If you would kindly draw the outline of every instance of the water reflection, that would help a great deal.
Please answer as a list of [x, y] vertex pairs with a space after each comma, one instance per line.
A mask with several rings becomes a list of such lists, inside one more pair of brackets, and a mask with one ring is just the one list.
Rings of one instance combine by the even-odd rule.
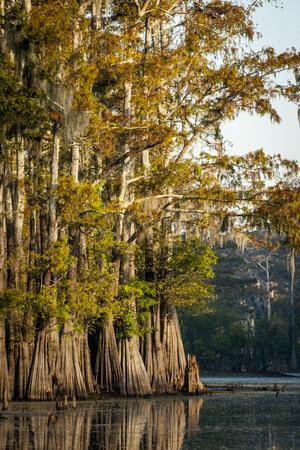
[[31, 416], [27, 415], [1, 416], [0, 423], [0, 434], [1, 438], [0, 445], [0, 450], [55, 450], [81, 450], [89, 448], [92, 418], [88, 411], [79, 411], [75, 413], [64, 415], [44, 414], [44, 411], [34, 411]]
[[[183, 444], [185, 433], [185, 402], [182, 400], [168, 400], [162, 401], [144, 400], [121, 402], [118, 404], [108, 405], [96, 412], [93, 422], [93, 430], [91, 438], [90, 449], [113, 450], [137, 450], [141, 449], [153, 450], [180, 450]], [[201, 399], [193, 399], [193, 402], [201, 405], [204, 401]], [[196, 417], [193, 422], [198, 422]], [[195, 412], [200, 410], [196, 407]]]
[[223, 395], [204, 399], [195, 397], [189, 398], [168, 397], [134, 400], [111, 400], [80, 403], [77, 409], [60, 412], [54, 411], [54, 405], [50, 403], [28, 404], [24, 403], [14, 404], [11, 410], [0, 415], [0, 450], [142, 450], [231, 449], [260, 449], [277, 450], [300, 449], [300, 394], [283, 393], [277, 398], [271, 393], [239, 396]]

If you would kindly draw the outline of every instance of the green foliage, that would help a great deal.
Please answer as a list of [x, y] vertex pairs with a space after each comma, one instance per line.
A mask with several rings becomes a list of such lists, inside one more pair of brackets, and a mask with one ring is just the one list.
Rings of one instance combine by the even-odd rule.
[[20, 311], [24, 310], [27, 298], [27, 294], [23, 290], [11, 289], [6, 289], [5, 291], [1, 293], [0, 298], [0, 308], [1, 314], [6, 314], [14, 308], [17, 307]]
[[7, 314], [13, 311], [18, 311], [19, 316], [24, 319], [25, 315], [32, 317], [30, 319], [38, 319], [47, 322], [52, 317], [57, 316], [57, 292], [55, 288], [43, 286], [39, 293], [27, 292], [23, 289], [7, 289], [0, 295], [0, 309], [3, 314]]
[[184, 318], [183, 323], [183, 333], [186, 346], [188, 351], [195, 353], [204, 367], [208, 369], [219, 370], [235, 370], [239, 371], [243, 368], [250, 370], [262, 370], [266, 369], [272, 360], [281, 359], [281, 361], [285, 361], [289, 352], [287, 324], [283, 314], [273, 316], [271, 324], [263, 317], [256, 319], [255, 335], [254, 336], [249, 332], [248, 323], [242, 320], [234, 311], [230, 312], [230, 306], [220, 308], [215, 305], [215, 309], [208, 314], [202, 314], [192, 317], [189, 315]]
[[49, 270], [50, 272], [59, 276], [66, 276], [70, 268], [72, 263], [74, 262], [74, 258], [71, 254], [71, 249], [69, 244], [65, 240], [57, 242], [48, 250], [42, 254], [40, 253], [30, 253], [30, 261], [27, 269], [29, 274], [30, 274], [37, 278], [41, 277], [44, 272]]
[[285, 233], [289, 245], [297, 249], [300, 249], [300, 192], [298, 182], [296, 186], [292, 186], [286, 183], [282, 183], [274, 187], [269, 188], [268, 193], [268, 201], [259, 206], [258, 213], [263, 222], [266, 227], [271, 227], [281, 233]]
[[23, 2], [20, 0], [16, 0], [6, 9], [5, 14], [3, 17], [5, 21], [9, 23], [16, 28], [21, 26], [24, 22], [25, 18], [25, 13], [23, 5]]
[[[263, 222], [286, 232], [291, 245], [299, 245], [299, 203], [298, 188], [283, 183], [269, 188], [275, 173], [280, 172], [287, 179], [298, 172], [297, 165], [277, 157], [267, 157], [261, 149], [242, 157], [225, 155], [220, 129], [223, 122], [234, 118], [242, 111], [268, 116], [276, 122], [280, 119], [271, 101], [280, 96], [298, 102], [300, 94], [292, 83], [279, 84], [276, 73], [299, 66], [300, 56], [294, 49], [278, 54], [271, 47], [255, 51], [248, 48], [254, 36], [253, 10], [235, 0], [191, 1], [172, 1], [112, 1], [97, 30], [91, 18], [91, 3], [80, 1], [40, 0], [33, 3], [28, 15], [21, 1], [13, 2], [5, 11], [3, 31], [8, 52], [0, 56], [0, 128], [7, 141], [0, 154], [4, 156], [5, 173], [3, 179], [9, 205], [5, 211], [9, 232], [19, 216], [24, 215], [22, 243], [24, 248], [22, 265], [24, 293], [20, 287], [5, 290], [1, 300], [4, 311], [13, 308], [31, 311], [35, 319], [46, 320], [54, 316], [60, 323], [70, 319], [80, 328], [110, 314], [116, 320], [119, 338], [144, 333], [149, 310], [160, 301], [205, 312], [219, 324], [219, 330], [212, 340], [211, 352], [224, 352], [231, 346], [235, 355], [246, 345], [244, 329], [232, 315], [234, 325], [230, 326], [222, 308], [223, 318], [214, 314], [212, 277], [216, 258], [204, 233], [207, 228], [212, 237], [224, 232], [221, 228], [224, 223], [241, 228]], [[137, 278], [119, 286], [122, 256], [135, 252]], [[53, 166], [53, 130], [61, 139], [58, 167], [58, 185], [49, 189]], [[70, 176], [71, 153], [70, 147], [75, 141], [80, 147], [79, 183]], [[54, 206], [59, 232], [59, 241], [51, 246], [49, 242], [49, 203]], [[20, 153], [15, 142], [18, 134], [25, 138], [25, 180], [19, 180], [18, 157]], [[18, 245], [11, 234], [7, 247], [10, 253], [5, 267], [12, 270]], [[187, 241], [183, 242], [170, 231], [173, 225], [187, 224]], [[128, 239], [122, 231], [122, 222], [128, 220], [135, 231]], [[147, 248], [142, 241], [149, 231], [154, 233], [153, 248]], [[129, 84], [132, 93], [128, 101], [125, 86]], [[19, 201], [24, 190], [24, 214]]]
[[40, 136], [44, 133], [47, 126], [46, 122], [47, 118], [47, 114], [44, 109], [42, 103], [44, 96], [42, 91], [35, 89], [24, 87], [17, 77], [14, 66], [7, 55], [0, 53], [0, 126], [2, 130], [7, 130], [11, 133], [22, 132], [23, 135], [30, 137], [36, 137]]
[[[256, 282], [265, 276], [261, 268], [255, 261], [263, 263], [261, 257], [266, 255], [264, 248], [258, 249], [254, 247], [248, 248], [242, 253], [232, 245], [228, 245], [218, 250], [218, 263], [215, 269], [215, 297], [209, 301], [207, 310], [199, 311], [195, 314], [187, 309], [181, 311], [181, 319], [185, 344], [188, 351], [196, 354], [204, 368], [215, 370], [238, 370], [259, 371], [268, 369], [279, 370], [288, 362], [290, 351], [290, 345], [288, 327], [288, 311], [289, 280], [286, 270], [286, 248], [278, 248], [274, 250], [269, 262], [271, 286], [274, 290], [272, 294], [271, 305], [271, 321], [268, 320], [265, 302], [267, 293], [263, 281], [260, 285]], [[299, 281], [295, 280], [295, 292], [299, 286]], [[297, 305], [295, 310], [296, 318], [299, 312]], [[250, 258], [254, 260], [252, 264]]]
[[152, 283], [149, 283], [145, 281], [134, 279], [128, 283], [120, 286], [118, 299], [120, 303], [120, 319], [116, 321], [117, 333], [117, 337], [121, 339], [122, 338], [130, 337], [134, 335], [142, 335], [149, 330], [145, 326], [146, 320], [148, 317], [150, 307], [155, 306], [158, 302], [156, 290]]
[[107, 209], [103, 207], [101, 199], [99, 194], [100, 186], [96, 186], [92, 183], [87, 181], [75, 183], [73, 177], [67, 176], [65, 177], [60, 177], [58, 186], [56, 190], [58, 210], [63, 224], [67, 225], [71, 228], [78, 227], [83, 225], [90, 228], [94, 228], [102, 222]]
[[269, 355], [284, 355], [288, 358], [289, 350], [289, 344], [287, 324], [286, 320], [282, 314], [275, 314], [271, 323], [269, 323], [264, 317], [260, 318], [257, 322], [257, 332], [254, 341], [255, 351], [261, 353], [267, 361]]
[[214, 273], [213, 269], [217, 261], [215, 254], [209, 246], [204, 245], [197, 239], [192, 239], [186, 242], [177, 241], [172, 248], [171, 254], [167, 262], [164, 263], [168, 273], [167, 277], [159, 283], [161, 289], [167, 301], [178, 306], [192, 307], [198, 309], [203, 309], [207, 308], [206, 300], [213, 296], [213, 287], [209, 280], [214, 277]]

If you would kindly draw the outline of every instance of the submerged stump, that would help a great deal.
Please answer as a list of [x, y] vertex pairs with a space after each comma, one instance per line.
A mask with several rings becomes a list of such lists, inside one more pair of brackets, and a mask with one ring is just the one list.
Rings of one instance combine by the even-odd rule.
[[200, 394], [204, 393], [205, 389], [203, 384], [200, 380], [199, 367], [195, 356], [191, 354], [188, 354], [187, 362], [187, 366], [185, 372], [185, 377], [184, 390], [189, 394]]

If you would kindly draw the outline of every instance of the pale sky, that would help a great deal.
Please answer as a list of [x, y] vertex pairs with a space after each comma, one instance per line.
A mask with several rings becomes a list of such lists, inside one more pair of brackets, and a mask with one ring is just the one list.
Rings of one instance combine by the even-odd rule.
[[[243, 154], [263, 147], [267, 153], [274, 154], [280, 153], [283, 157], [290, 159], [298, 159], [300, 162], [300, 126], [297, 113], [297, 106], [290, 102], [279, 100], [275, 104], [283, 122], [279, 124], [274, 124], [268, 119], [243, 113], [236, 119], [232, 122], [225, 124], [222, 128], [224, 138], [232, 143], [232, 147], [227, 147], [230, 154]], [[282, 0], [283, 8], [276, 8], [272, 5], [268, 5], [258, 10], [255, 16], [255, 21], [257, 24], [257, 30], [261, 32], [264, 36], [255, 44], [255, 48], [266, 46], [272, 46], [278, 51], [283, 51], [294, 46], [299, 52], [300, 48], [300, 0]], [[294, 80], [293, 74], [289, 72], [286, 76], [290, 79]]]

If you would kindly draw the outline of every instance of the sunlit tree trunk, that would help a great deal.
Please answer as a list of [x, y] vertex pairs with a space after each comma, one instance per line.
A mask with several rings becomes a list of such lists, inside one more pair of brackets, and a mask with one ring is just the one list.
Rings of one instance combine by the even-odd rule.
[[[88, 394], [94, 392], [94, 386], [86, 331], [78, 333], [75, 331], [73, 321], [74, 317], [71, 309], [70, 316], [64, 324], [60, 342], [60, 352], [56, 369], [56, 373], [59, 383], [64, 389], [67, 395], [72, 398], [74, 394], [78, 398], [86, 398]], [[72, 230], [69, 234], [69, 238], [72, 248], [72, 255], [74, 259], [69, 270], [69, 280], [70, 296], [76, 295], [76, 288], [78, 273], [78, 266], [80, 246], [79, 239], [79, 230]], [[72, 149], [71, 175], [75, 183], [78, 184], [79, 178], [80, 145], [76, 142], [73, 142]]]
[[296, 332], [295, 321], [295, 307], [294, 296], [295, 274], [295, 249], [293, 248], [290, 253], [290, 281], [289, 304], [289, 327], [290, 349], [290, 367], [293, 371], [297, 369], [297, 354], [296, 350], [297, 344]]
[[[32, 365], [29, 380], [27, 397], [31, 400], [43, 400], [52, 398], [53, 394], [53, 380], [56, 376], [55, 371], [56, 371], [57, 359], [59, 355], [59, 340], [56, 320], [50, 316], [47, 322], [37, 334], [35, 345]], [[60, 142], [59, 128], [55, 126], [53, 132], [53, 140], [51, 164], [51, 172], [49, 210], [48, 247], [50, 250], [57, 241], [58, 235], [58, 227], [56, 209], [56, 201], [55, 192], [58, 182], [59, 164]], [[46, 289], [53, 289], [51, 282], [55, 280], [55, 276], [52, 277], [51, 271], [49, 268], [45, 274], [43, 282]], [[52, 292], [55, 298], [55, 289]], [[46, 240], [43, 235], [42, 239]]]
[[183, 383], [183, 376], [186, 365], [186, 360], [180, 327], [176, 310], [174, 306], [166, 304], [167, 305], [162, 305], [163, 331], [163, 336], [162, 341], [165, 351], [164, 359], [166, 366], [167, 382], [170, 387], [177, 383], [177, 387], [180, 387], [180, 380], [181, 378]]
[[[6, 262], [6, 230], [5, 207], [5, 189], [4, 156], [5, 155], [1, 154], [0, 169], [0, 296], [6, 288], [6, 270], [5, 266]], [[0, 399], [2, 400], [5, 388], [8, 393], [8, 369], [7, 364], [6, 341], [6, 329], [5, 316], [0, 315]]]
[[[151, 394], [151, 389], [148, 375], [142, 358], [139, 349], [139, 339], [137, 335], [130, 338], [126, 338], [119, 341], [119, 354], [122, 371], [125, 383], [125, 387], [127, 395], [142, 395]], [[120, 198], [120, 205], [124, 212], [121, 216], [119, 226], [120, 238], [122, 242], [128, 243], [135, 230], [134, 224], [130, 216], [126, 211], [127, 206], [132, 199], [133, 194], [129, 192], [129, 186], [128, 181], [134, 174], [133, 160], [128, 156], [125, 160], [122, 172], [122, 178]], [[133, 251], [129, 248], [121, 257], [120, 266], [120, 283], [127, 283], [135, 277], [135, 264]], [[124, 102], [125, 118], [129, 124], [131, 115], [132, 87], [131, 81], [126, 81], [124, 89]], [[124, 145], [124, 154], [128, 154], [130, 147], [128, 136]], [[131, 304], [132, 314], [136, 314], [136, 304]]]
[[117, 344], [112, 318], [108, 316], [104, 321], [101, 327], [97, 352], [96, 367], [96, 379], [102, 391], [110, 393], [116, 392], [122, 395], [126, 395], [125, 384], [120, 364]]
[[[172, 390], [167, 381], [165, 351], [164, 345], [162, 341], [161, 316], [161, 310], [160, 303], [151, 307], [149, 313], [147, 320], [146, 327], [148, 330], [145, 335], [143, 345], [143, 357], [150, 382], [153, 393], [165, 393]], [[154, 260], [154, 254], [153, 231], [150, 226], [145, 232], [145, 281], [154, 283], [157, 276], [155, 273]], [[158, 303], [161, 299], [157, 299]]]
[[[13, 163], [11, 167], [11, 180], [6, 192], [7, 208], [8, 212], [7, 219], [9, 233], [7, 243], [8, 254], [10, 259], [8, 283], [10, 288], [15, 290], [20, 297], [26, 289], [26, 275], [24, 271], [24, 267], [25, 259], [24, 255], [25, 249], [25, 241], [23, 237], [23, 232], [25, 216], [25, 143], [19, 132], [13, 142], [13, 152], [11, 156]], [[28, 338], [28, 327], [24, 327], [22, 322], [26, 323], [28, 319], [28, 314], [26, 310], [22, 315], [17, 308], [12, 308], [9, 315], [9, 334], [8, 338], [9, 342], [8, 352], [9, 386], [9, 396], [20, 399], [24, 399], [26, 389], [30, 362], [30, 358]]]
[[97, 31], [101, 29], [102, 25], [102, 12], [103, 0], [94, 0], [92, 1], [91, 12], [92, 16], [91, 21], [91, 26], [93, 30], [93, 31]]
[[146, 351], [146, 368], [151, 367], [151, 371], [149, 372], [149, 376], [151, 381], [151, 385], [153, 392], [160, 393], [172, 392], [172, 388], [168, 382], [167, 377], [166, 363], [165, 354], [165, 347], [162, 341], [161, 316], [161, 309], [159, 305], [153, 307], [151, 313], [152, 319], [151, 324], [153, 331], [151, 334], [151, 344], [150, 349], [152, 350], [150, 354]]
[[271, 320], [271, 298], [270, 279], [270, 274], [269, 263], [270, 255], [267, 255], [265, 263], [266, 263], [265, 267], [266, 279], [266, 297], [267, 295], [266, 302], [267, 312], [267, 316], [269, 323]]
[[[22, 290], [26, 290], [26, 283], [24, 271], [24, 246], [25, 242], [23, 238], [23, 234], [25, 205], [25, 143], [23, 138], [19, 137], [18, 139], [17, 158], [17, 199], [15, 225], [15, 242], [16, 248], [15, 252], [16, 256], [15, 275], [15, 283], [16, 287]], [[17, 337], [17, 341], [15, 347], [15, 366], [16, 370], [15, 375], [15, 388], [14, 397], [21, 400], [25, 398], [30, 362], [30, 352], [28, 338], [26, 334], [28, 331], [28, 327], [24, 327], [24, 331], [22, 331], [22, 321], [28, 326], [28, 322], [29, 318], [26, 312], [22, 319], [17, 311], [14, 317]]]
[[31, 9], [32, 5], [32, 4], [31, 0], [24, 0], [24, 7], [27, 14], [30, 14]]
[[[89, 331], [85, 330], [77, 336], [77, 340], [79, 349], [79, 363], [81, 368], [82, 374], [86, 389], [88, 394], [95, 392], [95, 379], [92, 371], [90, 350], [88, 340], [88, 332]], [[86, 274], [89, 269], [88, 264], [88, 258], [87, 249], [86, 236], [84, 232], [79, 231], [79, 240], [78, 261], [77, 272], [80, 282], [80, 276], [82, 272]]]
[[[12, 194], [13, 188], [11, 180], [6, 186], [5, 193], [5, 211], [6, 233], [6, 253], [7, 261], [13, 261], [14, 255], [14, 216], [13, 212], [14, 210]], [[7, 354], [8, 376], [9, 397], [13, 396], [15, 376], [15, 360], [14, 356], [15, 340], [15, 336], [14, 323], [9, 314], [7, 332], [7, 339], [8, 343]], [[14, 289], [14, 273], [11, 262], [7, 267], [7, 273], [6, 280], [7, 288]], [[11, 167], [7, 176], [12, 177]], [[12, 158], [11, 152], [9, 152], [8, 157]]]

